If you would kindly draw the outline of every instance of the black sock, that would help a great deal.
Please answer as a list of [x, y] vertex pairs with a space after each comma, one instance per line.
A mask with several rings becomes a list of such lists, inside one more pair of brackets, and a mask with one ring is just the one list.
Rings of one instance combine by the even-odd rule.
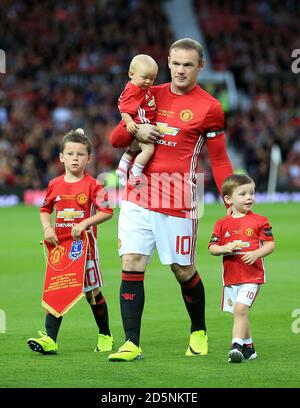
[[141, 321], [144, 305], [144, 272], [128, 271], [122, 271], [122, 281], [120, 291], [120, 300], [121, 312], [125, 336], [125, 340], [129, 340], [139, 347]]
[[96, 322], [99, 329], [99, 333], [106, 335], [111, 335], [109, 328], [109, 321], [107, 304], [101, 292], [95, 296], [96, 305], [90, 305]]
[[202, 330], [206, 331], [205, 318], [205, 293], [203, 284], [201, 279], [197, 271], [187, 282], [180, 282], [181, 288], [182, 293], [186, 308], [190, 317], [191, 321], [191, 332]]
[[62, 317], [57, 318], [53, 315], [50, 313], [49, 312], [46, 316], [45, 322], [45, 326], [47, 334], [50, 337], [56, 342], [57, 337], [60, 326], [61, 325]]

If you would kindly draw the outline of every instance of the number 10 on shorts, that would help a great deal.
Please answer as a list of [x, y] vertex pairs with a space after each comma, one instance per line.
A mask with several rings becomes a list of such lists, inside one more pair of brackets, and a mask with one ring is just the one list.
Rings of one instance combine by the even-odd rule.
[[186, 255], [190, 254], [191, 248], [191, 237], [189, 236], [176, 236], [176, 252], [177, 254]]

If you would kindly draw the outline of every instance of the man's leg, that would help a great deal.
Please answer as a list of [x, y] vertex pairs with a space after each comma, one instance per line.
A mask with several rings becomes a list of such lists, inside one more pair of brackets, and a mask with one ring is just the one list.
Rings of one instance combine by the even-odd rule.
[[181, 290], [185, 305], [191, 320], [191, 332], [190, 343], [186, 355], [192, 356], [193, 355], [206, 355], [208, 351], [208, 347], [205, 320], [205, 293], [202, 281], [198, 273], [195, 269], [194, 265], [184, 266], [172, 263], [171, 268], [176, 277], [177, 280], [181, 286]]
[[122, 280], [120, 290], [120, 299], [121, 313], [125, 336], [125, 344], [120, 348], [118, 352], [110, 355], [109, 358], [110, 361], [130, 361], [142, 358], [142, 352], [139, 346], [140, 338], [140, 332], [141, 322], [144, 305], [144, 273], [146, 268], [147, 256], [136, 254], [127, 254], [122, 256]]

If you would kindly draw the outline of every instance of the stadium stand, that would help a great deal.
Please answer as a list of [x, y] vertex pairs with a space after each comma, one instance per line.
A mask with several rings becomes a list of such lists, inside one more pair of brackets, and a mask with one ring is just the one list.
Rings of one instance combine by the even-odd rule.
[[[39, 1], [2, 0], [0, 16], [0, 46], [6, 53], [7, 73], [0, 75], [0, 187], [44, 188], [49, 180], [60, 173], [61, 167], [57, 160], [59, 140], [69, 128], [83, 127], [91, 137], [94, 148], [94, 159], [89, 169], [93, 175], [115, 168], [122, 151], [111, 148], [108, 138], [109, 133], [118, 120], [117, 99], [127, 79], [128, 61], [137, 53], [149, 53], [157, 60], [160, 70], [157, 83], [168, 80], [167, 53], [169, 44], [175, 39], [164, 10], [163, 1], [129, 0]], [[237, 110], [228, 110], [226, 126], [230, 151], [236, 160], [236, 166], [243, 168], [258, 182], [258, 189], [266, 189], [269, 163], [270, 148], [275, 143], [281, 147], [283, 160], [280, 170], [279, 187], [284, 190], [300, 190], [300, 162], [299, 129], [300, 117], [296, 102], [300, 87], [299, 77], [291, 72], [291, 50], [296, 47], [299, 36], [298, 22], [300, 10], [298, 2], [291, 0], [283, 3], [279, 1], [240, 1], [194, 0], [194, 11], [205, 37], [213, 70], [232, 70], [239, 89], [240, 104]], [[208, 188], [212, 188], [213, 183], [208, 172], [206, 179]], [[216, 87], [216, 96], [222, 96], [222, 89]], [[207, 167], [203, 158], [202, 170]]]
[[198, 17], [199, 24], [204, 34], [213, 70], [229, 70], [233, 73], [239, 90], [240, 102], [238, 109], [227, 113], [227, 128], [230, 148], [239, 159], [241, 165], [256, 181], [260, 190], [265, 190], [267, 186], [271, 148], [273, 144], [280, 145], [283, 161], [279, 171], [278, 190], [299, 190], [300, 178], [300, 137], [298, 98], [300, 87], [300, 77], [291, 71], [292, 60], [291, 56], [293, 49], [299, 48], [300, 27], [298, 23], [300, 15], [300, 4], [296, 1], [268, 1], [246, 0], [242, 2], [234, 0], [194, 0], [195, 13]]

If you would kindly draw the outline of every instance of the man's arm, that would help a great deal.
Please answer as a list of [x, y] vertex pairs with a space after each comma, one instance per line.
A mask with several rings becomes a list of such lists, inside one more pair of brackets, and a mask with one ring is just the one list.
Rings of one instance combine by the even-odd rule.
[[213, 176], [217, 187], [219, 192], [221, 192], [222, 183], [227, 177], [233, 174], [233, 169], [228, 157], [226, 149], [226, 145], [225, 134], [221, 134], [216, 136], [207, 138], [207, 142], [206, 142], [208, 154], [210, 161]]
[[[133, 135], [128, 133], [125, 126], [120, 122], [114, 129], [111, 135], [111, 142], [112, 146], [116, 148], [123, 147], [128, 147], [132, 143], [133, 139]], [[159, 134], [158, 128], [156, 126], [149, 124], [139, 124], [139, 129], [134, 136], [139, 141], [145, 143], [154, 143]]]

